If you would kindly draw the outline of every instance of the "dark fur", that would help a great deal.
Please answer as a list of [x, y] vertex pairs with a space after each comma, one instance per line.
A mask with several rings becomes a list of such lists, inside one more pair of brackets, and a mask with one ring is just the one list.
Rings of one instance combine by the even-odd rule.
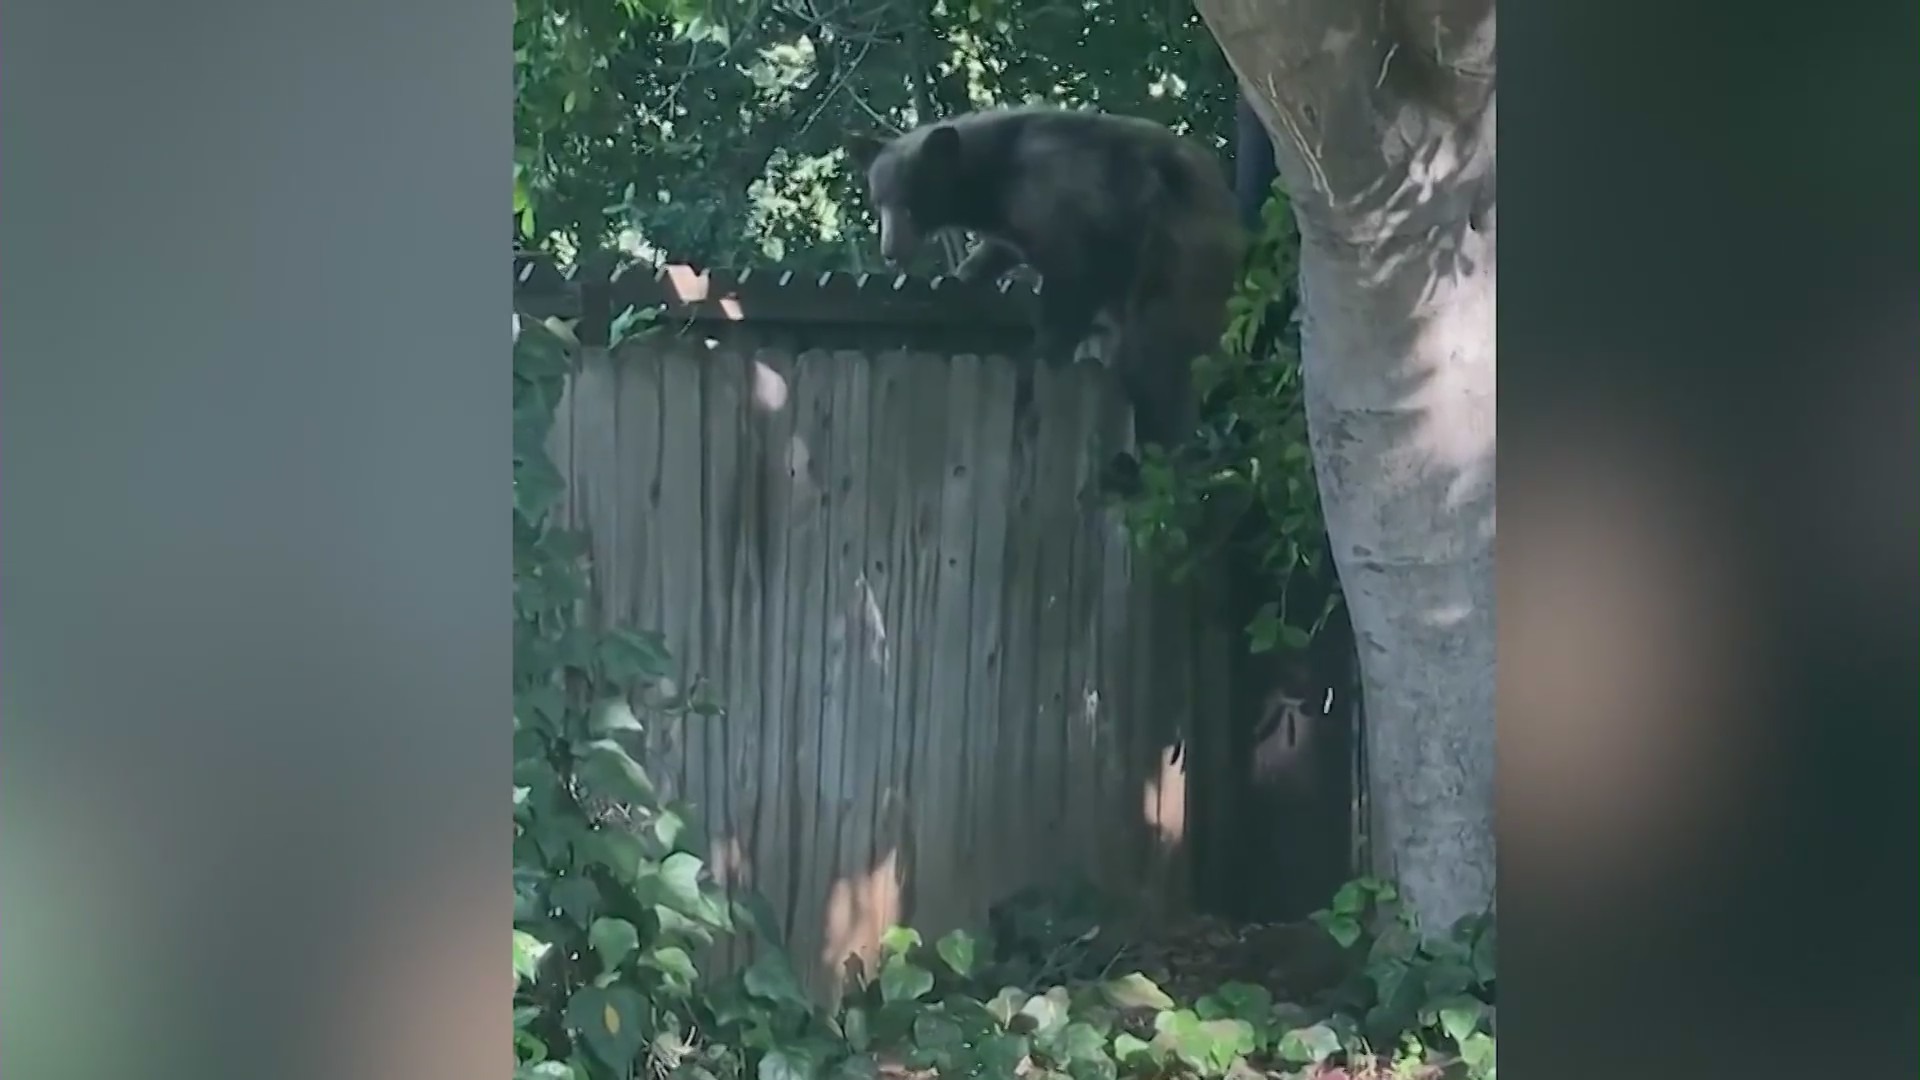
[[1043, 281], [1036, 327], [1038, 351], [1049, 361], [1066, 361], [1103, 316], [1117, 331], [1108, 355], [1134, 408], [1137, 438], [1171, 449], [1191, 433], [1196, 421], [1190, 374], [1191, 360], [1218, 345], [1246, 243], [1232, 192], [1212, 154], [1156, 123], [1138, 118], [1047, 107], [1023, 107], [975, 112], [923, 126], [885, 143], [856, 140], [853, 159], [867, 170], [868, 196], [881, 219], [883, 255], [903, 262], [927, 235], [943, 229], [969, 229], [980, 241], [954, 273], [964, 280], [992, 280], [1025, 263], [1038, 272]]

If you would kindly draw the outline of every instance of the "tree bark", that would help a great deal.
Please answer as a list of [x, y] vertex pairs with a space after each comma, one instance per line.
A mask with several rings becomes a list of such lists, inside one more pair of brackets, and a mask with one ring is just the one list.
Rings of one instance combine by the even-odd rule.
[[1268, 133], [1301, 230], [1302, 344], [1308, 426], [1326, 521], [1358, 646], [1367, 734], [1375, 870], [1397, 880], [1425, 934], [1442, 934], [1458, 917], [1488, 909], [1493, 894], [1494, 646], [1493, 617], [1495, 292], [1493, 7], [1491, 0], [1197, 0]]

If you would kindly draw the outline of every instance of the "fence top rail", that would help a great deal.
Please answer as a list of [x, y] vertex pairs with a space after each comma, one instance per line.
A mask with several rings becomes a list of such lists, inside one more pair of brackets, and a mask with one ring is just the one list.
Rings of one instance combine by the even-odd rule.
[[514, 309], [535, 317], [581, 318], [585, 322], [602, 322], [628, 309], [659, 308], [661, 320], [668, 323], [818, 325], [908, 329], [945, 328], [979, 331], [1022, 330], [1032, 325], [1031, 302], [1037, 291], [1031, 284], [962, 282], [952, 278], [842, 272], [806, 272], [776, 267], [740, 270], [699, 270], [687, 265], [615, 267], [610, 273], [566, 272], [543, 260], [518, 251], [514, 258]]

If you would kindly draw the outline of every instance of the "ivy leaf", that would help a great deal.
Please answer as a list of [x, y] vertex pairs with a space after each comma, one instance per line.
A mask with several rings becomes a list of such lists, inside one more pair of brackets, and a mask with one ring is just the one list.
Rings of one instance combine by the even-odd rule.
[[1355, 919], [1345, 915], [1335, 915], [1318, 921], [1337, 944], [1343, 948], [1351, 947], [1358, 941], [1362, 933], [1362, 927]]
[[1032, 997], [1020, 1009], [1021, 1014], [1032, 1018], [1034, 1022], [1033, 1034], [1036, 1038], [1045, 1039], [1065, 1026], [1067, 1019], [1066, 991], [1062, 988], [1054, 987], [1045, 994]]
[[661, 862], [658, 869], [648, 875], [646, 883], [655, 900], [701, 922], [713, 922], [711, 907], [700, 888], [700, 874], [704, 864], [699, 857], [685, 852], [675, 852]]
[[1272, 993], [1266, 987], [1242, 982], [1226, 982], [1214, 994], [1227, 1008], [1231, 1017], [1255, 1023], [1264, 1022], [1270, 1015], [1274, 1004]]
[[573, 875], [562, 878], [553, 885], [549, 894], [557, 908], [577, 925], [586, 926], [601, 905], [601, 898], [597, 886], [590, 880], [581, 876]]
[[538, 520], [544, 517], [558, 502], [565, 489], [565, 480], [554, 466], [543, 458], [515, 461], [513, 469], [513, 491], [516, 509], [530, 519]]
[[1105, 1039], [1101, 1032], [1085, 1022], [1073, 1022], [1065, 1028], [1061, 1037], [1061, 1048], [1064, 1055], [1069, 1061], [1106, 1060]]
[[898, 1002], [915, 1000], [933, 989], [934, 979], [931, 973], [906, 960], [903, 956], [895, 954], [886, 961], [880, 972], [880, 983], [883, 1002]]
[[600, 956], [603, 968], [610, 971], [616, 968], [639, 947], [639, 932], [630, 921], [618, 918], [599, 918], [594, 920], [588, 930], [588, 946]]
[[530, 921], [545, 915], [540, 899], [540, 889], [545, 876], [538, 871], [524, 866], [515, 866], [513, 873], [514, 905], [514, 919], [516, 923]]
[[1464, 1047], [1466, 1041], [1475, 1031], [1484, 1012], [1484, 1003], [1463, 995], [1456, 995], [1444, 999], [1436, 1006], [1440, 1027], [1459, 1045]]
[[570, 373], [569, 355], [565, 342], [542, 323], [526, 321], [514, 343], [512, 357], [512, 366], [516, 375], [530, 379], [562, 377]]
[[1121, 1009], [1148, 1008], [1159, 1010], [1175, 1009], [1175, 1002], [1155, 983], [1142, 973], [1136, 972], [1102, 984], [1102, 992], [1110, 1003]]
[[1461, 1045], [1461, 1056], [1468, 1066], [1472, 1074], [1485, 1080], [1493, 1080], [1496, 1057], [1496, 1044], [1493, 1037], [1483, 1032], [1476, 1032], [1468, 1037]]
[[849, 1045], [856, 1051], [864, 1052], [871, 1046], [871, 1034], [869, 1030], [865, 1010], [856, 1006], [847, 1009], [841, 1021], [842, 1030]]
[[950, 1018], [938, 1012], [926, 1012], [915, 1019], [913, 1026], [913, 1037], [916, 1048], [933, 1054], [936, 1062], [944, 1063], [950, 1062], [952, 1053], [965, 1043], [965, 1035], [961, 1028]]
[[669, 945], [654, 950], [642, 958], [641, 963], [664, 974], [669, 987], [679, 993], [690, 993], [697, 978], [697, 970], [689, 953], [681, 947]]
[[686, 820], [679, 814], [672, 810], [663, 808], [651, 817], [646, 826], [646, 832], [662, 856], [676, 850], [686, 828]]
[[524, 982], [533, 980], [540, 960], [550, 947], [549, 943], [543, 942], [528, 933], [515, 929], [513, 933], [514, 957], [514, 969], [517, 981]]
[[1482, 985], [1494, 983], [1496, 976], [1496, 943], [1494, 926], [1488, 925], [1475, 941], [1472, 951], [1472, 965], [1476, 977]]
[[806, 1058], [780, 1049], [774, 1049], [762, 1057], [757, 1068], [757, 1080], [812, 1080], [815, 1074], [812, 1062]]
[[622, 696], [610, 696], [596, 703], [589, 717], [588, 730], [595, 735], [610, 735], [623, 732], [640, 734], [644, 729], [628, 701]]
[[1296, 1064], [1321, 1064], [1340, 1049], [1340, 1037], [1326, 1024], [1316, 1024], [1309, 1027], [1290, 1030], [1279, 1041], [1277, 1052], [1283, 1059]]
[[582, 751], [576, 773], [592, 792], [627, 805], [653, 806], [659, 802], [656, 789], [644, 770], [619, 743], [608, 737], [588, 742]]
[[880, 939], [880, 944], [884, 953], [903, 954], [922, 944], [923, 940], [918, 931], [906, 926], [892, 926], [883, 933]]
[[935, 947], [939, 955], [956, 974], [965, 977], [970, 976], [975, 959], [975, 944], [972, 938], [963, 931], [955, 929], [940, 939]]
[[994, 1078], [1015, 1076], [1022, 1061], [1028, 1057], [1031, 1050], [1031, 1044], [1025, 1037], [1002, 1033], [978, 1043], [974, 1050], [983, 1071], [975, 1074]]
[[641, 1024], [647, 1005], [637, 991], [623, 985], [606, 988], [584, 988], [576, 992], [568, 1002], [565, 1016], [568, 1025], [582, 1034], [589, 1049], [606, 1064], [624, 1073], [635, 1060], [644, 1044]]
[[1121, 1032], [1113, 1038], [1113, 1057], [1124, 1065], [1135, 1058], [1151, 1061], [1152, 1055], [1150, 1044], [1137, 1036], [1127, 1032]]
[[716, 940], [712, 929], [667, 906], [656, 904], [650, 908], [659, 925], [661, 936], [686, 940], [702, 946], [710, 945]]
[[761, 952], [743, 974], [743, 983], [748, 993], [765, 1000], [806, 1006], [808, 1002], [788, 959], [784, 953], [769, 950]]
[[608, 869], [622, 883], [633, 886], [652, 863], [640, 838], [620, 828], [603, 828], [594, 831], [591, 856]]
[[1021, 1011], [1029, 995], [1021, 988], [1008, 986], [1000, 990], [993, 999], [986, 1004], [987, 1011], [997, 1019], [1002, 1026], [1011, 1025], [1013, 1017]]
[[612, 347], [617, 346], [637, 332], [646, 329], [655, 322], [660, 312], [659, 307], [650, 307], [643, 309], [637, 309], [629, 304], [620, 314], [614, 317], [610, 324], [608, 346]]

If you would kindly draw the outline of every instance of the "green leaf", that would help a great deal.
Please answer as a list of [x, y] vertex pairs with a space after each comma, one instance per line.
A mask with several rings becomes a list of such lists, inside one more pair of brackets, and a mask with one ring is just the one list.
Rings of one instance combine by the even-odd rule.
[[1355, 919], [1342, 915], [1337, 915], [1324, 921], [1322, 925], [1335, 942], [1343, 948], [1352, 947], [1362, 935], [1362, 927]]
[[531, 981], [535, 976], [539, 961], [550, 947], [548, 943], [541, 941], [530, 934], [516, 929], [513, 933], [514, 957], [514, 969], [518, 983]]
[[1142, 1008], [1166, 1010], [1175, 1008], [1174, 1000], [1144, 974], [1136, 972], [1102, 983], [1102, 992], [1110, 1003], [1121, 1009]]
[[553, 464], [542, 459], [516, 461], [513, 471], [513, 491], [516, 509], [530, 519], [538, 520], [544, 517], [558, 502], [565, 489], [565, 481]]
[[1003, 1026], [1010, 1025], [1014, 1016], [1018, 1014], [1030, 995], [1021, 988], [1009, 986], [1003, 988], [986, 1004], [986, 1008]]
[[842, 1030], [850, 1046], [856, 1051], [865, 1052], [871, 1045], [871, 1033], [869, 1029], [865, 1009], [855, 1006], [847, 1008], [841, 1020]]
[[588, 930], [589, 947], [600, 956], [603, 968], [607, 970], [614, 970], [639, 947], [639, 933], [633, 924], [624, 919], [603, 917], [594, 920]]
[[[539, 894], [544, 877], [543, 873], [537, 869], [517, 865], [513, 870], [514, 912], [513, 918], [516, 923], [545, 917], [545, 910]], [[531, 843], [523, 837], [516, 839], [516, 854], [521, 843]]]
[[620, 828], [603, 828], [595, 831], [588, 856], [607, 868], [621, 883], [634, 885], [652, 864], [640, 838]]
[[570, 373], [569, 351], [565, 342], [548, 327], [537, 321], [523, 319], [521, 331], [513, 346], [512, 367], [517, 376], [532, 379], [563, 377]]
[[1493, 1069], [1496, 1062], [1496, 1044], [1493, 1037], [1485, 1033], [1477, 1032], [1469, 1036], [1461, 1045], [1461, 1056], [1472, 1074], [1485, 1080], [1491, 1080], [1494, 1075]]
[[705, 865], [699, 857], [685, 852], [675, 852], [660, 862], [659, 869], [648, 876], [658, 900], [691, 917], [705, 921], [710, 909], [700, 887], [700, 874]]
[[566, 1062], [546, 1060], [521, 1067], [515, 1071], [516, 1080], [580, 1080], [581, 1072]]
[[617, 346], [637, 332], [645, 329], [654, 323], [660, 311], [656, 306], [637, 310], [633, 305], [629, 305], [611, 320], [609, 331], [609, 346]]
[[671, 810], [663, 809], [651, 817], [646, 826], [647, 833], [663, 856], [677, 849], [686, 829], [686, 821], [681, 815]]
[[1113, 1054], [1116, 1060], [1124, 1064], [1133, 1059], [1152, 1060], [1151, 1044], [1130, 1033], [1122, 1032], [1113, 1037]]
[[1033, 1036], [1044, 1039], [1063, 1029], [1067, 1021], [1069, 1002], [1066, 990], [1060, 987], [1053, 987], [1043, 994], [1030, 997], [1019, 1010], [1021, 1014], [1032, 1018], [1034, 1022]]
[[647, 1008], [644, 999], [633, 989], [622, 985], [606, 988], [584, 988], [576, 992], [568, 1003], [565, 1015], [569, 1026], [582, 1034], [589, 1049], [606, 1064], [618, 1070], [624, 1070], [634, 1062], [644, 1044], [641, 1025]]
[[913, 1026], [913, 1037], [916, 1048], [938, 1055], [935, 1061], [951, 1061], [950, 1055], [964, 1043], [965, 1035], [959, 1026], [949, 1017], [938, 1012], [925, 1012], [915, 1019]]
[[1340, 1037], [1326, 1024], [1316, 1024], [1309, 1027], [1290, 1030], [1279, 1041], [1277, 1052], [1283, 1059], [1296, 1064], [1318, 1064], [1325, 1061], [1340, 1049]]
[[[515, 1027], [512, 1038], [517, 1065], [522, 1067], [548, 1059], [550, 1055], [543, 1041], [523, 1027]], [[536, 1014], [541, 1010], [535, 1009]]]
[[600, 907], [601, 900], [598, 888], [591, 880], [577, 875], [563, 877], [551, 887], [549, 894], [557, 908], [577, 925], [586, 926]]
[[761, 952], [744, 972], [743, 983], [747, 992], [761, 999], [805, 1006], [809, 1004], [786, 955], [782, 952], [767, 950]]
[[669, 945], [655, 949], [640, 961], [649, 967], [660, 971], [667, 976], [667, 985], [679, 993], [690, 992], [697, 978], [697, 970], [689, 953], [681, 947]]
[[894, 1002], [915, 1000], [932, 990], [935, 980], [931, 973], [907, 960], [901, 955], [896, 954], [889, 957], [882, 967], [879, 979], [883, 1001]]
[[1063, 1053], [1068, 1061], [1106, 1060], [1106, 1040], [1102, 1033], [1091, 1025], [1079, 1021], [1067, 1025], [1061, 1034], [1060, 1044]]
[[757, 1068], [757, 1080], [812, 1080], [815, 1074], [813, 1063], [807, 1058], [776, 1048], [762, 1057]]
[[1265, 986], [1233, 981], [1224, 983], [1213, 994], [1227, 1007], [1230, 1016], [1257, 1024], [1265, 1022], [1270, 1016], [1274, 1005], [1272, 993]]
[[1485, 1008], [1481, 1001], [1462, 995], [1456, 995], [1443, 999], [1436, 1007], [1441, 1028], [1458, 1045], [1464, 1047], [1466, 1041], [1476, 1030]]
[[665, 905], [655, 904], [650, 909], [659, 925], [661, 936], [688, 941], [703, 946], [712, 944], [715, 940], [713, 927], [697, 921]]
[[1355, 880], [1343, 884], [1337, 891], [1332, 902], [1332, 911], [1338, 915], [1357, 916], [1365, 909], [1367, 886], [1361, 881]]
[[975, 1045], [975, 1054], [981, 1069], [976, 1075], [994, 1079], [1014, 1076], [1021, 1063], [1031, 1053], [1031, 1043], [1025, 1037], [1002, 1033], [988, 1038]]
[[880, 939], [880, 945], [884, 952], [894, 954], [903, 954], [922, 944], [923, 940], [918, 931], [906, 926], [892, 926], [883, 933]]
[[596, 704], [589, 716], [588, 730], [595, 735], [609, 735], [622, 732], [639, 733], [645, 730], [625, 697], [606, 697]]
[[971, 936], [956, 928], [940, 939], [936, 946], [938, 954], [956, 974], [966, 978], [971, 974], [975, 958], [975, 944]]
[[582, 751], [576, 773], [582, 782], [594, 793], [627, 805], [652, 806], [659, 802], [656, 789], [644, 770], [620, 744], [609, 738], [601, 738], [588, 743]]
[[1476, 977], [1482, 985], [1494, 983], [1496, 976], [1496, 964], [1497, 954], [1494, 926], [1488, 925], [1474, 942], [1472, 953], [1472, 965]]

